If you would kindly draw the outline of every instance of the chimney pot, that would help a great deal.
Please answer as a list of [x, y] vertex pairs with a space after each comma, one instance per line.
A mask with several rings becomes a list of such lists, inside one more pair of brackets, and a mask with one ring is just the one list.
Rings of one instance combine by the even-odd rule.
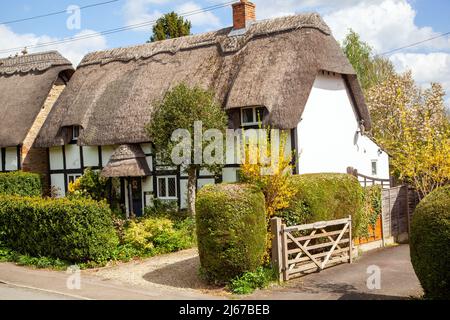
[[233, 28], [236, 30], [247, 28], [250, 23], [256, 20], [256, 5], [250, 1], [244, 0], [240, 0], [240, 2], [235, 3], [232, 5], [233, 9]]

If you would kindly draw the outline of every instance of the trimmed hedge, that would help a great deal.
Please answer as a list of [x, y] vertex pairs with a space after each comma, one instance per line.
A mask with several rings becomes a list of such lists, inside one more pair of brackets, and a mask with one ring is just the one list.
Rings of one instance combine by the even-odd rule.
[[111, 254], [118, 244], [118, 238], [112, 222], [112, 213], [106, 203], [83, 199], [70, 200], [66, 199], [43, 199], [35, 197], [3, 196], [0, 199], [0, 241], [9, 248], [22, 253], [37, 257], [43, 256], [61, 259], [76, 263], [92, 261], [97, 262], [103, 262], [110, 258]]
[[41, 178], [38, 174], [28, 173], [17, 171], [18, 172], [0, 173], [0, 194], [23, 196], [41, 196], [42, 190]]
[[438, 189], [430, 194], [420, 202], [414, 213], [411, 226], [410, 244], [411, 260], [416, 274], [419, 279], [427, 298], [434, 299], [450, 299], [450, 194], [450, 185], [445, 187]]
[[252, 186], [240, 184], [222, 184], [207, 186], [201, 189], [198, 194], [196, 204], [197, 217], [196, 215], [198, 245], [203, 275], [210, 281], [218, 283], [225, 283], [247, 271], [254, 271], [262, 265], [265, 249], [267, 233], [267, 227], [264, 194]]
[[296, 175], [291, 177], [296, 193], [290, 203], [289, 207], [280, 214], [284, 219], [288, 225], [296, 225], [336, 219], [347, 218], [350, 214], [352, 217], [354, 236], [361, 234], [367, 226], [360, 225], [363, 208], [364, 190], [355, 177], [345, 174], [308, 174], [304, 175]]

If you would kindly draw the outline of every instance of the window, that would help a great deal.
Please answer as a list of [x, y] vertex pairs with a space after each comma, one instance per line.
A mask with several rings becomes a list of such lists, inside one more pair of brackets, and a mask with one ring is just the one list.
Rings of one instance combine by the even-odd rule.
[[68, 174], [68, 183], [71, 184], [69, 183], [74, 183], [77, 179], [81, 178], [82, 175], [80, 174]]
[[176, 199], [177, 197], [177, 190], [176, 177], [174, 176], [168, 176], [166, 177], [158, 177], [157, 180], [157, 192], [158, 198], [163, 199]]
[[73, 126], [72, 129], [72, 140], [78, 140], [79, 135], [80, 133], [80, 127], [78, 126]]
[[250, 108], [245, 108], [241, 109], [241, 122], [242, 126], [250, 126], [257, 125], [261, 122], [263, 121], [264, 112], [264, 108], [262, 107], [254, 107]]
[[377, 176], [378, 172], [377, 164], [377, 160], [372, 160], [371, 164], [372, 174], [373, 176]]

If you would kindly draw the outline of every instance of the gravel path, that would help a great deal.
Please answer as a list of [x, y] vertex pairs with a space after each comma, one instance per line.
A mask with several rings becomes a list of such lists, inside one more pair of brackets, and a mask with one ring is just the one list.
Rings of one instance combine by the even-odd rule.
[[166, 288], [176, 288], [180, 290], [198, 292], [221, 296], [231, 296], [221, 288], [214, 287], [209, 285], [199, 278], [198, 272], [200, 265], [197, 249], [190, 249], [174, 253], [152, 257], [144, 260], [133, 261], [128, 263], [121, 263], [114, 266], [97, 269], [83, 271], [84, 273], [94, 275], [106, 279], [116, 280], [134, 286], [139, 286], [145, 288], [155, 288], [155, 286]]

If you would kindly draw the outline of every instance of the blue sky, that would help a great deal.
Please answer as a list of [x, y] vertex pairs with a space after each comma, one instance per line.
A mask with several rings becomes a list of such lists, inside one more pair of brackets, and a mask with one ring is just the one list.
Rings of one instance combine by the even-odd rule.
[[[341, 41], [349, 28], [353, 28], [379, 53], [432, 37], [450, 30], [450, 1], [446, 0], [342, 0], [338, 1], [320, 0], [253, 0], [257, 7], [257, 17], [261, 19], [309, 11], [319, 12], [332, 29], [336, 38]], [[70, 14], [65, 14], [12, 24], [0, 25], [0, 57], [12, 54], [3, 50], [46, 42], [125, 26], [155, 19], [163, 13], [171, 11], [182, 13], [209, 6], [229, 2], [225, 0], [120, 0], [113, 3], [86, 9], [81, 12], [80, 29], [70, 29], [65, 26]], [[412, 70], [417, 81], [423, 86], [432, 81], [441, 82], [450, 94], [450, 37], [445, 37], [413, 48], [396, 53], [390, 56], [399, 71]], [[146, 41], [151, 33], [151, 26], [143, 28], [89, 39], [56, 46], [51, 46], [30, 51], [49, 50], [57, 49], [77, 64], [86, 53], [95, 50], [140, 44]], [[63, 10], [72, 5], [84, 6], [108, 0], [16, 0], [14, 1], [2, 1], [0, 5], [0, 23], [7, 21]], [[231, 5], [217, 10], [192, 16], [193, 33], [199, 33], [231, 25]]]

